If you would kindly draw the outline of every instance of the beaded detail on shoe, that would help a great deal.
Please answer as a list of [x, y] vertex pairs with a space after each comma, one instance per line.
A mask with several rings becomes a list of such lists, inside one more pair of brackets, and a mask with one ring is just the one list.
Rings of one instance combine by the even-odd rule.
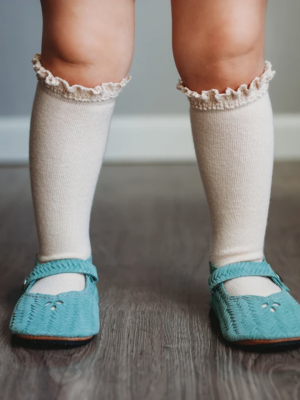
[[236, 90], [229, 88], [226, 89], [225, 93], [219, 93], [218, 89], [213, 89], [199, 93], [191, 90], [184, 85], [183, 81], [179, 79], [179, 83], [177, 85], [177, 89], [183, 92], [188, 98], [192, 107], [201, 110], [217, 110], [232, 109], [252, 102], [262, 97], [267, 92], [269, 85], [269, 83], [273, 78], [276, 72], [272, 70], [272, 66], [270, 62], [266, 61], [264, 65], [264, 70], [261, 76], [254, 78], [249, 85], [243, 84]]

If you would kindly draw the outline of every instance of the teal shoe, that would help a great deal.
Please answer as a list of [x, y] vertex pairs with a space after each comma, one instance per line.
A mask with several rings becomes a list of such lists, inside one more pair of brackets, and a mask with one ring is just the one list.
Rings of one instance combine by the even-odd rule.
[[[13, 312], [10, 322], [10, 329], [12, 334], [22, 339], [26, 339], [56, 342], [83, 342], [88, 341], [99, 332], [100, 325], [99, 318], [99, 300], [96, 284], [98, 280], [97, 271], [90, 259], [85, 261], [78, 259], [63, 259], [44, 263], [37, 262], [32, 272], [25, 280], [22, 294], [17, 303]], [[86, 285], [84, 291], [73, 291], [55, 295], [47, 295], [43, 294], [29, 293], [30, 289], [38, 279], [61, 273], [80, 273], [85, 275]]]
[[[218, 318], [220, 323], [222, 333], [225, 339], [229, 341], [244, 345], [261, 345], [275, 343], [279, 343], [296, 342], [300, 341], [300, 306], [294, 298], [289, 294], [289, 290], [283, 283], [279, 275], [275, 273], [266, 261], [260, 262], [242, 262], [231, 264], [218, 268], [210, 264], [210, 270], [209, 287], [211, 294], [211, 306]], [[281, 288], [281, 292], [266, 297], [250, 295], [240, 296], [230, 296], [226, 291], [224, 285], [224, 281], [245, 276], [262, 276], [271, 278], [275, 284]]]

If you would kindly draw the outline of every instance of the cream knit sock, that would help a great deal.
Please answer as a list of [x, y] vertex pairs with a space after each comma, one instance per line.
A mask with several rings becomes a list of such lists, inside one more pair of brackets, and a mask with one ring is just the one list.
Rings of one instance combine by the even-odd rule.
[[[191, 105], [190, 112], [192, 130], [197, 158], [211, 214], [212, 228], [212, 239], [211, 262], [219, 268], [227, 264], [243, 261], [259, 261], [263, 259], [264, 240], [268, 213], [273, 165], [273, 120], [271, 104], [267, 90], [269, 82], [274, 75], [270, 63], [266, 62], [264, 72], [261, 77], [255, 79], [249, 86], [243, 85], [236, 91], [229, 89], [222, 95], [216, 90], [207, 91], [199, 94], [184, 87], [183, 82], [179, 81], [178, 88], [188, 96]], [[268, 278], [262, 277], [242, 277], [225, 282], [225, 289], [231, 295], [252, 295], [267, 296], [273, 293], [280, 292], [280, 288]]]
[[[39, 243], [39, 250], [38, 257], [40, 262], [69, 258], [87, 259], [91, 254], [91, 248], [89, 234], [90, 213], [95, 189], [104, 154], [112, 114], [114, 109], [115, 99], [130, 78], [125, 78], [119, 83], [105, 83], [92, 89], [76, 85], [70, 87], [66, 81], [56, 77], [42, 67], [40, 58], [37, 54], [33, 60], [33, 64], [39, 81], [37, 88], [32, 112], [30, 138], [30, 167], [32, 192]], [[67, 273], [48, 277], [37, 281], [30, 291], [32, 293], [56, 294], [74, 290], [83, 290], [85, 286], [85, 280], [84, 275]]]

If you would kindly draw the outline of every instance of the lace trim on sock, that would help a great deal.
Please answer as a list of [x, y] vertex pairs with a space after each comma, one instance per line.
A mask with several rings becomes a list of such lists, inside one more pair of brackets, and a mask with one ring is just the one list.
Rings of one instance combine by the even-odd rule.
[[226, 89], [225, 93], [220, 94], [218, 90], [214, 89], [206, 91], [202, 91], [200, 94], [191, 90], [184, 86], [183, 81], [179, 79], [179, 83], [177, 85], [177, 89], [185, 93], [189, 100], [192, 107], [202, 110], [216, 110], [231, 109], [250, 103], [263, 96], [268, 91], [269, 83], [275, 75], [275, 71], [272, 70], [272, 66], [270, 62], [266, 61], [264, 65], [264, 70], [261, 76], [254, 78], [250, 85], [243, 84], [236, 90], [229, 88]]
[[67, 81], [61, 78], [53, 76], [51, 72], [43, 67], [41, 63], [41, 54], [36, 54], [32, 60], [33, 67], [36, 73], [37, 79], [46, 87], [52, 91], [59, 94], [68, 99], [86, 102], [97, 102], [112, 99], [117, 97], [127, 83], [131, 80], [131, 76], [126, 77], [117, 83], [110, 82], [108, 83], [103, 83], [93, 88], [89, 88], [79, 85], [74, 85], [70, 86]]

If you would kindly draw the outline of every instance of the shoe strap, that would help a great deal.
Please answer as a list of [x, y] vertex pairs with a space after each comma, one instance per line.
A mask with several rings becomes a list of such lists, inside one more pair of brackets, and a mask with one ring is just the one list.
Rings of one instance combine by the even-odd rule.
[[65, 273], [79, 273], [87, 275], [91, 277], [95, 283], [98, 281], [98, 277], [96, 267], [92, 263], [90, 257], [88, 260], [74, 259], [64, 259], [40, 263], [36, 260], [36, 264], [33, 270], [28, 277], [24, 280], [24, 288], [28, 287], [29, 284], [35, 280], [58, 274]]
[[276, 284], [283, 289], [289, 291], [286, 285], [285, 286], [280, 277], [271, 267], [264, 259], [262, 262], [240, 262], [226, 265], [219, 268], [216, 267], [211, 264], [210, 265], [211, 274], [208, 281], [210, 292], [213, 292], [214, 288], [218, 285], [228, 280], [233, 279], [240, 277], [253, 276], [263, 276], [271, 278], [274, 282]]

